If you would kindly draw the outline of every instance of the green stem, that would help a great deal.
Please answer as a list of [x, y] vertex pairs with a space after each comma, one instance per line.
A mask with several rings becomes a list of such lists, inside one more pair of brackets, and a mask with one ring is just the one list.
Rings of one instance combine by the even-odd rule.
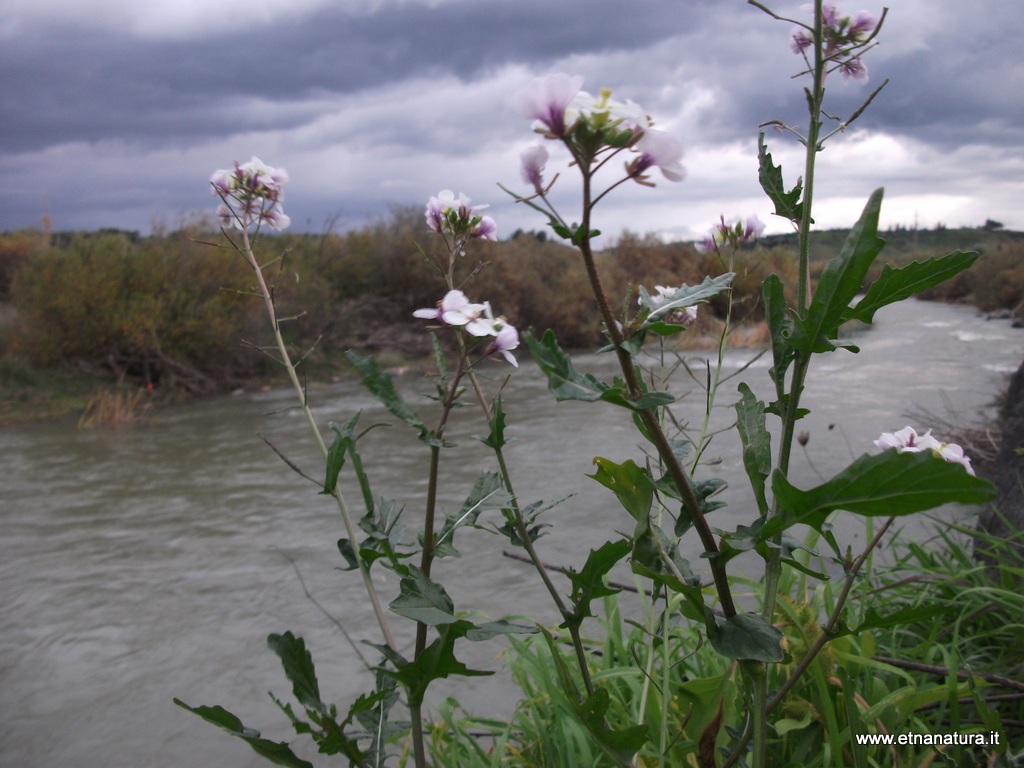
[[410, 718], [413, 725], [412, 734], [414, 761], [415, 768], [425, 768], [427, 764], [426, 758], [426, 754], [422, 724], [422, 701], [409, 701], [409, 705]]
[[[325, 461], [328, 455], [328, 448], [311, 412], [305, 392], [282, 336], [273, 297], [264, 277], [262, 269], [253, 253], [247, 227], [242, 228], [242, 254], [254, 270], [273, 331], [281, 362], [284, 366], [298, 398], [308, 425]], [[378, 624], [386, 644], [394, 650], [396, 645], [381, 602], [367, 565], [360, 555], [356, 529], [340, 487], [336, 485], [332, 493], [339, 510], [348, 537], [353, 543], [354, 556]]]
[[[719, 550], [713, 534], [705, 519], [695, 492], [671, 446], [656, 413], [648, 407], [638, 412], [642, 422], [680, 495], [704, 548], [722, 609], [727, 618], [734, 615], [736, 611], [725, 567], [716, 556]], [[585, 162], [580, 162], [583, 185], [582, 235], [578, 244], [589, 281], [627, 386], [627, 397], [636, 401], [643, 393], [642, 384], [636, 373], [631, 356], [624, 346], [624, 337], [611, 307], [597, 268], [591, 245], [590, 227], [592, 203], [591, 198], [591, 170]]]
[[[563, 618], [568, 620], [571, 615], [562, 597], [555, 586], [534, 547], [512, 483], [511, 476], [501, 447], [495, 445], [492, 449], [495, 453], [503, 483], [511, 498], [512, 521], [524, 549], [541, 578], [543, 583]], [[594, 689], [578, 624], [566, 621], [583, 681], [588, 694], [593, 696]], [[475, 374], [471, 370], [468, 375], [480, 405], [488, 422], [492, 419], [492, 413]]]
[[[695, 470], [706, 446], [707, 434], [721, 376], [730, 327], [733, 299], [732, 289], [729, 288], [725, 318], [718, 345], [716, 367], [706, 395], [706, 404], [705, 415], [691, 468], [691, 472]], [[727, 271], [732, 273], [735, 247], [733, 247]]]
[[[809, 124], [805, 147], [804, 187], [798, 238], [798, 276], [797, 309], [802, 316], [807, 310], [811, 301], [809, 241], [815, 180], [816, 155], [820, 150], [819, 143], [824, 86], [825, 68], [823, 34], [823, 0], [815, 0], [813, 31], [813, 46], [814, 60], [812, 70], [813, 83], [808, 93]], [[800, 354], [793, 363], [790, 389], [783, 421], [777, 468], [784, 475], [788, 475], [800, 401], [809, 364], [809, 355]], [[767, 757], [767, 737], [766, 720], [769, 709], [765, 702], [767, 686], [757, 685], [753, 693], [753, 768], [763, 768]], [[781, 549], [778, 545], [782, 536], [777, 536], [766, 562], [764, 584], [762, 615], [770, 624], [774, 619], [782, 567]], [[773, 502], [772, 516], [778, 514], [778, 502]]]
[[[420, 567], [425, 576], [429, 578], [434, 558], [433, 553], [435, 546], [435, 526], [441, 445], [432, 445], [428, 475], [428, 485], [424, 521]], [[441, 442], [451, 411], [458, 396], [459, 386], [464, 371], [465, 353], [459, 355], [456, 371], [446, 392], [439, 421], [433, 435], [437, 442]], [[422, 700], [409, 700], [410, 716], [416, 768], [426, 768], [426, 757], [423, 739], [423, 727], [421, 707]], [[417, 621], [413, 660], [419, 659], [426, 647], [428, 625]]]
[[[842, 590], [827, 618], [822, 631], [786, 680], [775, 692], [772, 698], [764, 704], [762, 720], [781, 703], [820, 652], [830, 641], [837, 628], [855, 579], [883, 536], [895, 521], [895, 517], [890, 517], [880, 528], [860, 555], [849, 565]], [[748, 730], [735, 745], [732, 752], [720, 768], [731, 768], [739, 759], [744, 749], [756, 732], [756, 724], [754, 733]], [[755, 758], [757, 744], [755, 740]]]

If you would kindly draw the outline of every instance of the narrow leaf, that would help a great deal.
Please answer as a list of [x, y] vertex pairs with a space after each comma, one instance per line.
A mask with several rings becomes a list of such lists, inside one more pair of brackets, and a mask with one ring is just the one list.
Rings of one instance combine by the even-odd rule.
[[345, 461], [345, 455], [354, 448], [354, 428], [362, 412], [357, 412], [343, 427], [331, 422], [330, 427], [336, 434], [335, 438], [329, 449], [326, 464], [326, 473], [323, 493], [328, 494], [333, 492], [337, 484], [337, 479]]
[[489, 420], [490, 433], [486, 436], [473, 436], [485, 445], [493, 449], [501, 449], [507, 442], [504, 437], [505, 423], [505, 414], [502, 407], [502, 401], [500, 397], [495, 402], [493, 417]]
[[857, 223], [851, 230], [839, 255], [827, 263], [821, 275], [806, 315], [795, 322], [790, 343], [805, 355], [836, 350], [837, 346], [833, 341], [851, 302], [861, 290], [862, 284], [872, 263], [886, 243], [876, 235], [883, 193], [881, 187], [871, 195]]
[[210, 723], [217, 726], [246, 741], [257, 754], [272, 763], [290, 768], [313, 768], [312, 764], [297, 757], [286, 743], [279, 743], [260, 738], [260, 733], [254, 729], [246, 728], [236, 716], [219, 706], [203, 706], [191, 707], [175, 697], [174, 704], [191, 712]]
[[642, 327], [647, 328], [658, 323], [673, 312], [704, 302], [709, 299], [728, 289], [735, 273], [726, 273], [716, 277], [706, 277], [699, 286], [683, 286], [660, 302], [655, 303], [643, 286], [638, 287], [641, 306], [649, 309], [650, 313]]
[[906, 625], [927, 620], [950, 611], [950, 606], [941, 604], [908, 606], [897, 610], [885, 615], [881, 615], [873, 608], [868, 608], [863, 621], [853, 632], [858, 633], [864, 630], [886, 628], [895, 626]]
[[625, 539], [612, 542], [607, 542], [596, 550], [591, 550], [586, 562], [581, 571], [567, 570], [566, 574], [572, 583], [573, 589], [571, 598], [574, 606], [572, 621], [582, 622], [583, 618], [593, 615], [590, 610], [590, 603], [595, 599], [619, 593], [619, 589], [606, 586], [604, 580], [611, 568], [631, 551], [631, 543]]
[[441, 446], [442, 442], [433, 437], [429, 429], [411, 407], [406, 403], [397, 390], [392, 376], [381, 370], [372, 358], [359, 355], [350, 349], [345, 355], [359, 373], [363, 385], [380, 400], [390, 413], [418, 432], [421, 440], [432, 446]]
[[772, 344], [773, 366], [769, 373], [775, 383], [780, 400], [784, 393], [783, 388], [785, 378], [785, 373], [793, 359], [793, 348], [789, 342], [792, 326], [784, 293], [783, 283], [777, 275], [771, 274], [764, 280], [762, 288], [766, 319]]
[[741, 439], [743, 464], [751, 483], [761, 515], [767, 514], [768, 507], [765, 495], [765, 481], [771, 471], [772, 460], [770, 442], [770, 435], [766, 427], [764, 404], [757, 400], [747, 384], [741, 383], [738, 388], [742, 398], [735, 405], [737, 413], [737, 429]]
[[282, 635], [272, 634], [267, 637], [268, 646], [280, 657], [286, 675], [293, 685], [293, 692], [297, 700], [310, 711], [325, 712], [326, 708], [321, 700], [316, 674], [311, 655], [307, 649], [303, 639], [296, 637], [289, 631]]
[[474, 626], [472, 629], [467, 630], [465, 636], [467, 640], [476, 642], [491, 639], [499, 635], [514, 634], [533, 634], [539, 631], [536, 626], [525, 625], [512, 623], [505, 620], [493, 621]]
[[491, 671], [471, 669], [454, 656], [454, 642], [475, 628], [473, 624], [463, 619], [453, 623], [438, 627], [438, 637], [423, 650], [411, 663], [403, 659], [393, 660], [397, 669], [377, 668], [383, 673], [395, 679], [406, 688], [409, 701], [414, 702], [421, 701], [431, 681], [454, 675], [467, 677], [493, 675]]
[[548, 330], [539, 341], [533, 333], [525, 333], [523, 337], [538, 365], [547, 377], [549, 388], [559, 401], [576, 400], [591, 402], [601, 400], [634, 410], [643, 410], [674, 402], [674, 397], [668, 392], [649, 392], [643, 394], [635, 401], [626, 398], [623, 385], [613, 386], [599, 380], [591, 374], [582, 374], [576, 371], [569, 355], [560, 348], [552, 331]]

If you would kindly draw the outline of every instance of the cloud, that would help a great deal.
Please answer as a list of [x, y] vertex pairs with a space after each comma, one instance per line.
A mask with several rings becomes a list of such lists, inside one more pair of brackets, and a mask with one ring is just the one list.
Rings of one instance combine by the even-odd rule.
[[[773, 118], [798, 127], [806, 119], [799, 60], [787, 49], [791, 27], [742, 2], [644, 0], [624, 6], [619, 0], [517, 0], [297, 0], [286, 5], [264, 0], [102, 0], [70, 5], [60, 0], [9, 0], [0, 11], [0, 65], [6, 85], [0, 96], [0, 229], [33, 225], [44, 211], [62, 228], [113, 226], [147, 230], [152, 219], [204, 207], [209, 171], [255, 155], [292, 173], [287, 213], [315, 228], [340, 211], [342, 226], [354, 226], [399, 204], [417, 204], [446, 186], [493, 205], [503, 231], [542, 226], [530, 212], [505, 200], [495, 183], [518, 184], [518, 153], [536, 138], [509, 106], [512, 94], [533, 76], [550, 71], [581, 73], [590, 91], [604, 85], [642, 104], [663, 128], [684, 139], [688, 177], [684, 183], [622, 188], [603, 211], [610, 234], [624, 228], [698, 237], [720, 215], [755, 213], [779, 228], [756, 182], [757, 125]], [[1023, 23], [1014, 0], [992, 0], [985, 13], [952, 1], [906, 0], [889, 13], [879, 47], [868, 54], [873, 87], [891, 78], [867, 112], [821, 154], [818, 224], [849, 225], [872, 188], [887, 186], [894, 216], [942, 217], [949, 226], [980, 223], [987, 216], [1024, 229], [1024, 213], [1014, 210], [1024, 158], [1024, 101], [1008, 96], [1024, 90], [1024, 73], [1016, 47]], [[794, 182], [802, 164], [797, 140], [769, 133], [771, 150]], [[871, 91], [830, 82], [829, 110], [849, 116]], [[559, 202], [571, 207], [574, 193], [567, 172], [558, 188]], [[779, 4], [779, 14], [803, 18], [799, 2]]]

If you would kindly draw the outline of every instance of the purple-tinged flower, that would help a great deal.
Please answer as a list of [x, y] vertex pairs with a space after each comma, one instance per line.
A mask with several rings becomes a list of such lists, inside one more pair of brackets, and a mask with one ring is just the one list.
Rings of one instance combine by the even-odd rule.
[[517, 94], [514, 101], [516, 109], [526, 117], [539, 121], [544, 128], [543, 132], [558, 139], [566, 134], [567, 128], [565, 117], [567, 108], [579, 91], [583, 81], [582, 76], [570, 76], [559, 73], [536, 78], [525, 88]]
[[727, 245], [734, 247], [760, 237], [766, 227], [756, 215], [749, 216], [742, 222], [738, 217], [726, 221], [722, 215], [718, 224], [711, 228], [699, 247], [706, 252], [716, 251], [721, 247]]
[[278, 205], [263, 212], [262, 217], [263, 221], [272, 229], [279, 231], [286, 229], [290, 224], [290, 217], [284, 214]]
[[233, 171], [226, 169], [221, 169], [216, 171], [211, 175], [210, 180], [212, 187], [211, 194], [218, 195], [225, 195], [231, 192], [234, 184], [235, 176]]
[[645, 183], [644, 172], [653, 167], [658, 167], [666, 179], [676, 182], [682, 181], [685, 175], [681, 160], [683, 153], [683, 146], [680, 140], [672, 134], [656, 129], [647, 129], [642, 135], [636, 145], [639, 156], [627, 165], [627, 171], [632, 178], [641, 183]]
[[448, 292], [436, 307], [414, 310], [413, 315], [418, 318], [441, 322], [446, 325], [462, 329], [471, 336], [478, 338], [493, 337], [486, 348], [485, 355], [500, 354], [515, 367], [519, 366], [511, 351], [519, 345], [518, 331], [502, 317], [495, 318], [489, 302], [481, 304], [471, 303], [462, 291], [456, 289]]
[[791, 41], [791, 50], [796, 54], [800, 54], [813, 45], [813, 37], [810, 31], [803, 27], [798, 27], [793, 31]]
[[222, 228], [238, 225], [237, 218], [231, 208], [225, 204], [221, 204], [217, 210], [217, 215]]
[[913, 427], [908, 426], [894, 433], [884, 433], [875, 441], [875, 445], [881, 450], [895, 448], [900, 452], [918, 452], [937, 448], [940, 444], [931, 434], [931, 430], [922, 435], [917, 432]]
[[493, 219], [488, 216], [477, 215], [477, 212], [487, 208], [487, 205], [470, 206], [471, 199], [460, 192], [457, 198], [451, 190], [442, 190], [438, 195], [430, 198], [425, 209], [425, 220], [428, 228], [436, 233], [456, 237], [460, 236], [481, 237], [485, 239], [496, 240], [496, 225]]
[[210, 176], [211, 192], [222, 200], [222, 204], [218, 209], [218, 215], [223, 226], [234, 226], [241, 229], [265, 223], [273, 229], [281, 230], [290, 225], [290, 219], [280, 208], [280, 203], [283, 199], [283, 186], [288, 180], [288, 174], [284, 169], [272, 168], [254, 156], [250, 161], [244, 164], [235, 163], [234, 168], [217, 170]]
[[[824, 54], [827, 59], [838, 63], [845, 83], [851, 79], [861, 83], [866, 82], [868, 78], [866, 67], [855, 52], [878, 26], [878, 20], [870, 13], [862, 11], [855, 17], [840, 14], [834, 5], [824, 4], [822, 10]], [[805, 27], [799, 27], [792, 32], [791, 47], [794, 53], [806, 56], [806, 52], [813, 44], [813, 36], [811, 31]], [[807, 4], [803, 9], [813, 14], [814, 8]]]
[[477, 237], [495, 242], [497, 241], [497, 227], [495, 221], [489, 216], [485, 215], [479, 218], [479, 221], [470, 236]]
[[425, 218], [428, 228], [437, 233], [441, 233], [445, 226], [448, 213], [453, 210], [467, 209], [470, 201], [461, 191], [457, 200], [452, 190], [443, 190], [436, 195], [429, 198], [425, 211]]
[[871, 14], [865, 11], [861, 11], [849, 25], [846, 31], [850, 38], [857, 42], [861, 40], [874, 30], [878, 23], [876, 18]]
[[742, 237], [744, 242], [760, 237], [763, 233], [765, 229], [765, 224], [755, 215], [750, 215], [745, 221], [744, 231]]
[[859, 57], [853, 57], [842, 62], [840, 66], [840, 70], [844, 83], [852, 79], [857, 82], [864, 83], [868, 81], [868, 71], [866, 66]]
[[505, 360], [517, 368], [518, 363], [515, 357], [511, 354], [511, 350], [516, 349], [519, 345], [520, 341], [518, 332], [516, 328], [504, 321], [504, 318], [498, 318], [493, 325], [495, 333], [494, 339], [488, 347], [486, 353], [487, 355], [499, 354], [503, 356]]
[[929, 451], [948, 462], [961, 464], [970, 475], [975, 475], [970, 458], [965, 455], [961, 446], [940, 441], [933, 437], [930, 430], [923, 434], [919, 434], [913, 427], [908, 426], [894, 433], [883, 433], [874, 443], [882, 451], [894, 448], [900, 453], [915, 453]]
[[543, 172], [549, 156], [548, 151], [541, 145], [535, 145], [524, 151], [520, 156], [521, 164], [521, 176], [524, 182], [532, 186], [538, 195], [543, 192]]

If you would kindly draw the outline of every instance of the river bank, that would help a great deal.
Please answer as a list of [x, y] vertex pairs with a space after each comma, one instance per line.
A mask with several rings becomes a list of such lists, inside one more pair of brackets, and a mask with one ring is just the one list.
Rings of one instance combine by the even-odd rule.
[[[0, 427], [51, 419], [82, 419], [95, 410], [96, 404], [115, 399], [131, 410], [117, 409], [115, 422], [141, 419], [152, 409], [194, 401], [207, 395], [244, 394], [291, 386], [284, 369], [265, 364], [255, 374], [224, 389], [199, 395], [181, 389], [153, 386], [141, 387], [136, 383], [113, 380], [105, 371], [67, 364], [49, 368], [36, 368], [22, 361], [0, 360]], [[379, 330], [368, 349], [358, 350], [363, 354], [372, 354], [381, 368], [393, 374], [424, 373], [434, 369], [428, 338], [421, 324], [397, 324]], [[356, 374], [342, 352], [334, 351], [308, 357], [302, 369], [309, 387], [319, 389], [353, 378]], [[678, 337], [668, 351], [685, 352], [717, 349], [723, 322], [707, 315], [691, 327], [691, 332]], [[767, 325], [762, 321], [738, 325], [730, 330], [729, 349], [765, 349], [768, 343]], [[520, 347], [519, 357], [526, 353], [525, 347]]]

